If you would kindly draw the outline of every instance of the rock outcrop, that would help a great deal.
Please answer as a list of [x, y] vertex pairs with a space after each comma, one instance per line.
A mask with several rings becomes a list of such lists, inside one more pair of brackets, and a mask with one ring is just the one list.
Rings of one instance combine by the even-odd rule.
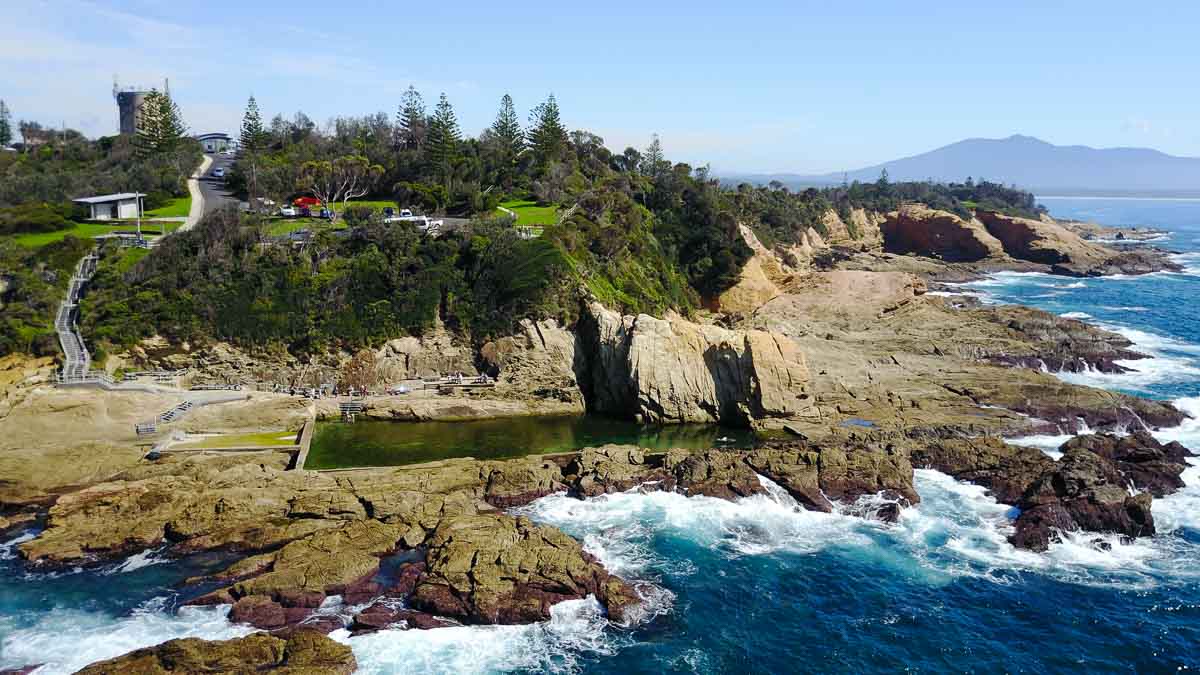
[[1057, 463], [1055, 469], [1039, 478], [1026, 492], [1016, 506], [1022, 510], [1015, 523], [1015, 532], [1010, 539], [1015, 546], [1043, 552], [1062, 532], [1085, 531], [1112, 533], [1133, 537], [1154, 535], [1155, 529], [1151, 508], [1152, 496], [1148, 493], [1130, 494], [1126, 481], [1113, 463], [1090, 451], [1079, 448], [1069, 448]]
[[357, 663], [350, 647], [313, 631], [298, 631], [286, 639], [261, 633], [223, 641], [209, 641], [193, 638], [171, 640], [155, 646], [136, 650], [122, 656], [92, 664], [79, 671], [80, 675], [143, 675], [213, 673], [251, 673], [266, 672], [281, 675], [349, 675], [357, 669]]
[[[1135, 537], [1152, 535], [1156, 531], [1151, 510], [1152, 496], [1163, 496], [1183, 486], [1180, 476], [1191, 453], [1178, 443], [1162, 444], [1143, 431], [1124, 438], [1108, 434], [1080, 436], [1062, 445], [1063, 457], [1056, 462], [1038, 450], [1008, 445], [996, 438], [956, 439], [931, 442], [914, 451], [913, 460], [918, 466], [932, 467], [958, 478], [987, 487], [1000, 502], [1012, 504], [1020, 509], [1010, 541], [1019, 547], [1043, 552], [1065, 532], [1088, 531]], [[1130, 487], [1145, 492], [1132, 493]]]
[[581, 383], [591, 411], [630, 417], [657, 423], [710, 422], [745, 424], [761, 418], [799, 416], [810, 406], [803, 390], [809, 374], [801, 350], [787, 337], [760, 331], [737, 331], [687, 321], [675, 316], [660, 320], [647, 315], [623, 316], [593, 303], [580, 323], [580, 338], [586, 342], [587, 375]]
[[491, 375], [498, 378], [498, 389], [504, 394], [527, 394], [536, 398], [549, 399], [578, 405], [582, 411], [583, 401], [579, 386], [577, 369], [581, 368], [584, 361], [575, 334], [552, 319], [535, 322], [527, 319], [521, 322], [521, 333], [486, 343], [480, 350], [481, 359], [486, 365]]
[[1175, 440], [1165, 445], [1146, 432], [1139, 430], [1127, 436], [1118, 436], [1110, 434], [1095, 434], [1073, 438], [1061, 447], [1063, 451], [1078, 449], [1088, 450], [1113, 463], [1122, 476], [1138, 490], [1146, 491], [1157, 497], [1165, 496], [1186, 486], [1180, 475], [1189, 467], [1186, 458], [1192, 455], [1191, 451]]
[[988, 232], [1002, 242], [1005, 252], [1013, 258], [1048, 265], [1070, 264], [1086, 267], [1090, 267], [1100, 263], [1112, 255], [1112, 251], [1096, 244], [1085, 241], [1075, 233], [1051, 221], [1029, 219], [980, 210], [976, 216], [985, 226]]
[[605, 606], [611, 620], [623, 621], [626, 609], [640, 600], [633, 588], [621, 579], [610, 575], [570, 537], [553, 528], [535, 525], [527, 519], [500, 515], [481, 515], [444, 520], [428, 541], [427, 570], [418, 581], [409, 602], [417, 609], [469, 623], [502, 624], [526, 623], [548, 619], [551, 606], [561, 601], [594, 596]]
[[975, 219], [966, 220], [954, 214], [935, 210], [919, 204], [903, 205], [899, 210], [889, 213], [880, 227], [883, 235], [884, 249], [889, 252], [902, 254], [911, 253], [939, 258], [951, 262], [973, 262], [988, 259], [1004, 258], [1005, 252], [1002, 242], [990, 233], [982, 223]]

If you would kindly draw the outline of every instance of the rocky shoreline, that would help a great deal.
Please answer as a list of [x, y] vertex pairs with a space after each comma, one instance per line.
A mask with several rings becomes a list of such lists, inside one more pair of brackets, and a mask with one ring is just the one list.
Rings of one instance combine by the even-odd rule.
[[[1019, 548], [1044, 552], [1062, 532], [1084, 531], [1136, 537], [1154, 534], [1151, 501], [1179, 489], [1189, 450], [1138, 430], [1178, 426], [1186, 417], [1171, 404], [1065, 383], [1051, 372], [1123, 372], [1142, 357], [1125, 338], [1084, 323], [1024, 307], [996, 307], [927, 293], [930, 285], [1004, 268], [1077, 275], [1155, 271], [1171, 263], [1158, 253], [1106, 249], [1057, 224], [983, 213], [971, 219], [909, 206], [893, 214], [856, 214], [853, 228], [830, 219], [830, 236], [804, 235], [805, 250], [769, 251], [743, 230], [755, 254], [737, 286], [715, 303], [720, 313], [661, 317], [624, 315], [591, 301], [575, 325], [526, 320], [521, 333], [472, 348], [442, 332], [388, 342], [377, 356], [398, 378], [450, 370], [493, 373], [498, 385], [487, 393], [368, 398], [365, 415], [390, 420], [463, 420], [537, 414], [605, 414], [657, 423], [722, 423], [794, 434], [747, 450], [674, 450], [656, 454], [631, 446], [608, 445], [570, 453], [499, 461], [452, 460], [417, 466], [324, 473], [287, 470], [287, 456], [267, 452], [167, 454], [156, 461], [143, 460], [130, 429], [144, 409], [169, 403], [150, 394], [73, 392], [48, 388], [49, 363], [0, 363], [5, 385], [0, 431], [0, 531], [16, 531], [39, 519], [46, 527], [17, 550], [34, 570], [96, 564], [163, 547], [169, 557], [224, 550], [239, 557], [226, 570], [190, 582], [191, 604], [231, 606], [230, 620], [269, 632], [226, 642], [174, 641], [93, 666], [92, 672], [163, 668], [167, 661], [259, 670], [303, 662], [326, 672], [352, 672], [353, 655], [320, 634], [343, 629], [358, 634], [389, 628], [426, 629], [449, 625], [526, 623], [547, 620], [555, 603], [594, 596], [614, 623], [636, 622], [641, 598], [636, 582], [611, 574], [572, 537], [508, 511], [555, 493], [582, 499], [629, 490], [662, 490], [732, 500], [782, 488], [802, 509], [842, 513], [889, 523], [921, 499], [913, 485], [913, 468], [931, 468], [986, 488], [1001, 502], [1021, 509], [1009, 542]], [[199, 378], [235, 380], [265, 369], [289, 373], [314, 367], [281, 354], [264, 361], [227, 345], [187, 348], [150, 342], [124, 359], [148, 366], [189, 366]], [[257, 392], [250, 401], [207, 408], [179, 425], [180, 430], [251, 430], [337, 415], [336, 401], [312, 402]], [[1059, 460], [1001, 439], [1031, 434], [1075, 434], [1087, 428], [1097, 432], [1066, 443]], [[334, 595], [355, 612], [327, 611]]]

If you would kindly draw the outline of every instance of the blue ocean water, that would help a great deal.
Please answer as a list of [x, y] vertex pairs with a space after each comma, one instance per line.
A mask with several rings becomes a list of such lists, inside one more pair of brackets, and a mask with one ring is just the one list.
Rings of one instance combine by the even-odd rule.
[[[1013, 510], [986, 496], [983, 490], [932, 471], [918, 470], [916, 482], [923, 501], [892, 527], [843, 515], [804, 512], [781, 490], [735, 503], [669, 494], [620, 494], [584, 501], [548, 496], [520, 510], [535, 519], [558, 526], [582, 540], [610, 569], [638, 583], [646, 600], [643, 616], [629, 628], [610, 626], [592, 601], [561, 603], [550, 622], [532, 626], [447, 628], [430, 631], [387, 631], [360, 637], [334, 634], [352, 645], [364, 673], [576, 672], [621, 673], [974, 671], [979, 672], [1161, 672], [1200, 667], [1200, 470], [1198, 463], [1184, 475], [1189, 487], [1153, 505], [1160, 535], [1126, 544], [1107, 536], [1111, 551], [1091, 545], [1097, 535], [1077, 534], [1042, 555], [1016, 550], [1006, 542]], [[1200, 202], [1043, 199], [1054, 215], [1167, 229], [1173, 234], [1159, 245], [1178, 250], [1192, 273], [1145, 277], [1075, 280], [1036, 275], [1001, 275], [970, 288], [993, 302], [1019, 302], [1109, 325], [1127, 334], [1154, 358], [1130, 363], [1138, 371], [1115, 377], [1093, 373], [1072, 376], [1093, 384], [1175, 401], [1200, 419], [1200, 275]], [[188, 573], [147, 554], [103, 570], [49, 578], [24, 571], [6, 546], [0, 548], [0, 668], [46, 661], [45, 673], [60, 673], [137, 646], [187, 634], [218, 638], [239, 634], [218, 609], [174, 611], [174, 585]], [[1200, 450], [1200, 420], [1158, 434]]]

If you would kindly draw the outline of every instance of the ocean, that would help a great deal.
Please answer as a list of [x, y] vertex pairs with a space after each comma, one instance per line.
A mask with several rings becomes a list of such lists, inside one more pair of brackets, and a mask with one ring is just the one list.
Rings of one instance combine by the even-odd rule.
[[[519, 510], [578, 537], [609, 569], [637, 582], [646, 600], [643, 615], [632, 627], [609, 626], [592, 600], [561, 603], [548, 622], [531, 626], [446, 628], [429, 631], [386, 631], [354, 638], [334, 633], [353, 647], [363, 673], [589, 672], [620, 673], [965, 671], [986, 672], [1171, 671], [1200, 668], [1200, 469], [1199, 462], [1183, 476], [1189, 487], [1153, 504], [1160, 535], [1127, 543], [1105, 536], [1112, 550], [1102, 551], [1090, 543], [1097, 535], [1076, 535], [1040, 554], [1017, 550], [1005, 541], [1014, 513], [978, 488], [930, 470], [917, 470], [916, 485], [923, 501], [890, 526], [841, 515], [798, 511], [783, 490], [735, 502], [673, 494], [620, 494], [582, 501], [552, 495]], [[1117, 329], [1153, 358], [1128, 363], [1134, 372], [1063, 374], [1064, 379], [1175, 401], [1196, 418], [1157, 435], [1200, 449], [1200, 201], [1114, 200], [1046, 197], [1041, 200], [1055, 216], [1170, 230], [1161, 246], [1178, 251], [1186, 273], [1082, 280], [1027, 274], [1002, 274], [964, 288], [989, 302], [1019, 302]], [[43, 673], [68, 672], [89, 662], [181, 635], [226, 639], [246, 631], [225, 621], [223, 608], [186, 608], [176, 613], [175, 585], [198, 570], [219, 567], [216, 558], [171, 562], [152, 551], [100, 569], [38, 576], [19, 566], [10, 541], [0, 546], [0, 668], [47, 662]], [[1032, 437], [1025, 440], [1051, 451], [1063, 438]]]

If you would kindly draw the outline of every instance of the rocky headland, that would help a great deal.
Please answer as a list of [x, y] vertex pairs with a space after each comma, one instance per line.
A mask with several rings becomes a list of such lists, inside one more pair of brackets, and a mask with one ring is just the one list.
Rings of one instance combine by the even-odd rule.
[[[278, 453], [170, 453], [147, 461], [133, 431], [133, 423], [178, 401], [169, 394], [55, 389], [49, 361], [10, 359], [0, 363], [0, 531], [45, 523], [18, 551], [34, 569], [96, 564], [161, 547], [173, 557], [220, 550], [236, 558], [227, 568], [189, 585], [191, 603], [230, 605], [230, 619], [269, 632], [223, 643], [177, 640], [93, 666], [91, 672], [169, 672], [174, 662], [253, 671], [350, 672], [354, 661], [318, 633], [540, 621], [560, 601], [594, 596], [616, 623], [638, 620], [638, 584], [610, 573], [573, 538], [511, 511], [552, 493], [584, 498], [625, 490], [668, 490], [729, 500], [765, 493], [774, 482], [803, 508], [890, 521], [921, 499], [913, 485], [913, 467], [929, 467], [985, 487], [1000, 501], [1020, 508], [1010, 541], [1021, 549], [1045, 550], [1064, 532], [1080, 530], [1136, 537], [1154, 533], [1151, 500], [1179, 489], [1188, 449], [1127, 430], [1176, 426], [1186, 417], [1170, 404], [1062, 382], [1051, 372], [1135, 368], [1140, 354], [1122, 337], [1070, 319], [1022, 307], [990, 307], [927, 293], [930, 284], [1008, 268], [1077, 276], [1170, 269], [1159, 252], [1111, 250], [1055, 223], [980, 212], [970, 219], [913, 205], [885, 215], [854, 211], [848, 221], [830, 213], [823, 233], [804, 232], [798, 245], [770, 248], [741, 228], [755, 254], [736, 285], [695, 316], [626, 315], [595, 302], [585, 302], [574, 325], [528, 320], [515, 335], [478, 345], [464, 344], [440, 329], [424, 337], [391, 340], [375, 352], [389, 380], [449, 372], [489, 373], [498, 385], [484, 392], [368, 397], [365, 416], [393, 420], [462, 420], [522, 415], [593, 413], [660, 423], [721, 423], [791, 434], [749, 450], [649, 451], [612, 445], [563, 454], [502, 461], [452, 460], [419, 466], [327, 472], [288, 470], [289, 456]], [[286, 381], [338, 366], [345, 353], [303, 361], [283, 353], [249, 353], [225, 344], [191, 346], [150, 339], [117, 361], [139, 367], [188, 368], [191, 382]], [[247, 400], [201, 409], [171, 428], [186, 431], [298, 428], [305, 420], [338, 415], [337, 403], [252, 391]], [[1060, 460], [1002, 439], [1035, 433], [1076, 433], [1085, 428], [1099, 432], [1064, 444]], [[332, 595], [363, 609], [347, 616], [325, 610]]]

